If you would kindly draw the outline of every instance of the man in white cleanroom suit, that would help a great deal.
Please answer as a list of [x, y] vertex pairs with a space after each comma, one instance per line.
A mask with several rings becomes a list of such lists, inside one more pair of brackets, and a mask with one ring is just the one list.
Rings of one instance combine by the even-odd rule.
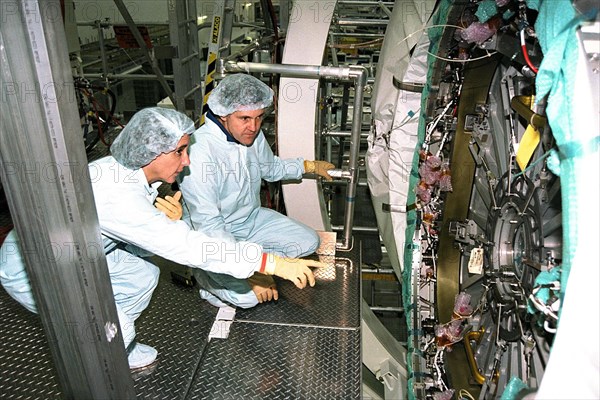
[[[314, 284], [314, 276], [307, 266], [320, 266], [318, 262], [307, 260], [291, 260], [264, 253], [262, 247], [256, 243], [230, 241], [225, 238], [213, 239], [201, 232], [191, 230], [185, 222], [158, 208], [176, 209], [179, 203], [173, 198], [161, 207], [153, 205], [157, 197], [157, 189], [162, 182], [173, 183], [176, 177], [189, 162], [187, 151], [190, 135], [195, 128], [191, 119], [177, 111], [154, 107], [142, 110], [135, 114], [111, 146], [112, 155], [89, 164], [89, 171], [109, 272], [130, 368], [141, 368], [151, 364], [157, 359], [157, 350], [149, 346], [134, 342], [135, 334], [134, 322], [148, 305], [158, 281], [159, 269], [143, 257], [155, 254], [178, 263], [244, 279], [259, 271], [265, 274], [275, 274], [292, 281], [300, 288]], [[0, 250], [0, 282], [11, 296], [31, 311], [36, 312], [36, 306], [24, 265], [17, 236], [14, 230], [7, 237]]]
[[[205, 116], [205, 123], [193, 134], [190, 152], [190, 165], [178, 178], [186, 207], [185, 215], [194, 229], [234, 241], [250, 241], [260, 244], [274, 254], [286, 257], [300, 257], [313, 253], [319, 245], [319, 236], [312, 228], [270, 209], [261, 207], [260, 195], [261, 179], [271, 182], [301, 179], [304, 173], [314, 173], [331, 180], [327, 171], [334, 168], [333, 164], [322, 161], [306, 161], [300, 158], [283, 160], [274, 155], [261, 129], [261, 124], [267, 108], [273, 104], [273, 90], [254, 76], [243, 74], [234, 74], [224, 78], [212, 92], [208, 100], [209, 110]], [[273, 279], [257, 274], [248, 280], [242, 280], [229, 276], [196, 270], [194, 274], [201, 287], [200, 296], [217, 306], [223, 306], [222, 301], [244, 308], [253, 307], [259, 302], [277, 299], [278, 293]]]

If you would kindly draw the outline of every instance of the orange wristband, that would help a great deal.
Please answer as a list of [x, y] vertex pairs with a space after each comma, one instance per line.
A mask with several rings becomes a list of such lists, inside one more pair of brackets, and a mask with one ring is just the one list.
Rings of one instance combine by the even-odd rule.
[[267, 253], [263, 253], [262, 256], [261, 266], [259, 270], [260, 273], [264, 273], [268, 256], [268, 254]]

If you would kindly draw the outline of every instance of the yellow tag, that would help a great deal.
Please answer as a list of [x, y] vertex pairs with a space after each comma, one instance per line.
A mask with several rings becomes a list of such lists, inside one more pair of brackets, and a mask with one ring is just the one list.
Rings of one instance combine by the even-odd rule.
[[518, 150], [516, 156], [516, 160], [519, 166], [522, 171], [525, 169], [531, 158], [535, 150], [539, 143], [540, 139], [540, 134], [538, 130], [531, 125], [528, 125], [519, 145]]

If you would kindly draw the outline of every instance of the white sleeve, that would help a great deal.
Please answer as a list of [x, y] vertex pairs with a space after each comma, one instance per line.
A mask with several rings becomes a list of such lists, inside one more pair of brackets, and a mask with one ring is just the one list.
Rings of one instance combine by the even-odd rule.
[[202, 269], [213, 272], [230, 275], [242, 279], [250, 276], [259, 269], [262, 257], [262, 247], [257, 244], [243, 241], [237, 242], [220, 238], [212, 238], [202, 232], [194, 231], [183, 221], [172, 221], [163, 213], [154, 207], [141, 193], [128, 192], [119, 194], [105, 195], [100, 194], [96, 202], [102, 232], [112, 238], [135, 245], [164, 258], [180, 264]]

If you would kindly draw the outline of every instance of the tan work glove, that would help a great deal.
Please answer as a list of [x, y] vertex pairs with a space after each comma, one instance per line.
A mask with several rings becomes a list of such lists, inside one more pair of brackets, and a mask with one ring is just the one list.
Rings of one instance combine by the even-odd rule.
[[182, 193], [178, 191], [172, 196], [167, 195], [164, 199], [157, 196], [155, 203], [155, 207], [166, 214], [169, 219], [174, 220], [178, 220], [182, 218], [183, 213], [183, 209], [180, 201]]
[[271, 276], [262, 274], [257, 272], [252, 276], [247, 279], [247, 280], [257, 298], [260, 303], [269, 301], [274, 300], [278, 300], [278, 291], [275, 282]]
[[323, 177], [324, 178], [329, 181], [333, 179], [327, 171], [335, 168], [335, 166], [329, 162], [316, 160], [314, 161], [304, 160], [304, 167], [305, 173], [313, 173]]
[[298, 288], [303, 289], [308, 282], [312, 288], [315, 284], [315, 279], [313, 273], [309, 267], [327, 267], [326, 263], [313, 260], [292, 258], [285, 258], [272, 254], [266, 254], [267, 258], [265, 264], [264, 273], [270, 275], [275, 275], [293, 282]]

